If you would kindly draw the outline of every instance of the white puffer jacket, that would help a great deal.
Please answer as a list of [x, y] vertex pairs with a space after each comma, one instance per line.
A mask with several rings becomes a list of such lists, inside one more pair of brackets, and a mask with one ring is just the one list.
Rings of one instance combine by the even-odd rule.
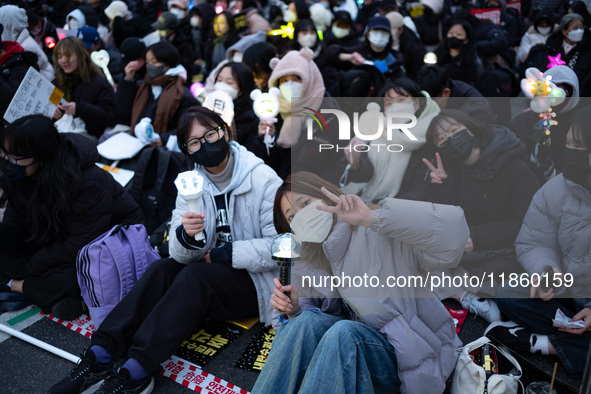
[[273, 224], [273, 205], [276, 192], [282, 182], [275, 172], [260, 159], [241, 145], [232, 141], [230, 146], [234, 159], [234, 167], [231, 181], [226, 189], [220, 192], [207, 176], [207, 172], [200, 166], [196, 168], [204, 177], [204, 192], [202, 196], [200, 208], [205, 214], [205, 231], [208, 236], [204, 249], [190, 250], [182, 246], [176, 237], [176, 230], [181, 224], [182, 215], [188, 211], [188, 205], [182, 197], [178, 196], [172, 217], [169, 247], [170, 256], [180, 263], [186, 264], [195, 259], [199, 260], [209, 250], [215, 247], [216, 239], [212, 234], [216, 234], [216, 211], [215, 196], [231, 192], [227, 208], [232, 238], [232, 266], [236, 269], [247, 269], [257, 290], [260, 318], [264, 324], [271, 324], [273, 310], [270, 304], [270, 300], [274, 286], [273, 279], [279, 275], [276, 263], [271, 259], [270, 248], [273, 237], [277, 234]]

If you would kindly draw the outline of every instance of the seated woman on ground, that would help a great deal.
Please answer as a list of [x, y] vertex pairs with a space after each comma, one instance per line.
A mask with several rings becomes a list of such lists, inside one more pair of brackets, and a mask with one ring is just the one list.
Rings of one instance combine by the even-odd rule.
[[[218, 114], [203, 107], [195, 107], [187, 112], [179, 121], [178, 137], [179, 147], [192, 162], [204, 179], [200, 213], [190, 212], [186, 201], [179, 195], [172, 218], [169, 252], [172, 258], [158, 260], [153, 263], [132, 289], [106, 317], [92, 337], [91, 347], [85, 350], [81, 361], [69, 375], [49, 390], [51, 394], [81, 392], [93, 386], [99, 394], [130, 392], [149, 394], [153, 387], [153, 376], [161, 370], [160, 364], [168, 359], [203, 319], [234, 320], [250, 318], [258, 315], [265, 324], [271, 324], [273, 310], [267, 301], [271, 296], [277, 267], [270, 255], [271, 240], [276, 234], [272, 221], [273, 194], [281, 182], [275, 172], [242, 146], [229, 139], [229, 128]], [[114, 370], [117, 357], [127, 360], [116, 374]], [[196, 240], [196, 234], [202, 234], [202, 239]]]
[[56, 68], [56, 77], [52, 83], [64, 93], [64, 99], [67, 103], [59, 105], [54, 115], [53, 119], [59, 119], [65, 114], [80, 118], [85, 122], [87, 133], [99, 139], [106, 128], [116, 125], [114, 90], [97, 66], [92, 62], [83, 42], [79, 39], [74, 37], [67, 37], [57, 42], [54, 51], [54, 64]]
[[[452, 373], [457, 357], [454, 349], [462, 345], [456, 335], [453, 321], [441, 303], [428, 289], [411, 287], [382, 288], [341, 286], [337, 288], [295, 284], [283, 287], [276, 277], [274, 293], [270, 301], [277, 314], [276, 328], [280, 325], [266, 363], [253, 389], [257, 394], [276, 393], [367, 393], [377, 391], [443, 394], [448, 376]], [[315, 277], [327, 274], [337, 277], [363, 275], [386, 278], [390, 275], [424, 275], [443, 266], [453, 267], [459, 262], [468, 234], [468, 228], [461, 210], [457, 207], [405, 200], [386, 199], [382, 208], [372, 211], [357, 195], [345, 195], [335, 186], [310, 173], [300, 172], [289, 177], [277, 191], [274, 206], [274, 223], [278, 233], [294, 232], [297, 240], [303, 243], [302, 259], [293, 267], [295, 275]], [[291, 297], [285, 296], [284, 291], [291, 291]]]
[[[500, 310], [513, 321], [492, 323], [484, 333], [515, 351], [557, 355], [569, 373], [582, 376], [591, 338], [591, 278], [588, 270], [591, 253], [591, 218], [589, 214], [591, 202], [591, 132], [588, 126], [591, 119], [591, 108], [587, 107], [574, 119], [566, 137], [563, 172], [546, 183], [534, 196], [515, 243], [518, 261], [531, 279], [531, 287], [515, 286], [515, 282], [508, 282], [497, 288], [497, 302]], [[558, 309], [570, 319], [584, 323], [581, 328], [570, 329], [553, 327], [552, 320], [556, 315]]]
[[[514, 243], [532, 198], [540, 186], [536, 176], [524, 160], [526, 147], [510, 130], [502, 126], [486, 124], [458, 110], [443, 110], [431, 123], [427, 132], [427, 144], [436, 150], [436, 165], [423, 158], [424, 164], [430, 169], [430, 179], [421, 183], [425, 186], [426, 201], [459, 206], [463, 209], [470, 229], [470, 236], [464, 248], [464, 254], [458, 268], [445, 274], [462, 276], [467, 272], [469, 276], [478, 276], [503, 273], [507, 275], [521, 270], [515, 259]], [[441, 299], [451, 297], [460, 302], [464, 308], [482, 317], [490, 323], [501, 319], [499, 309], [493, 300], [484, 297], [493, 297], [498, 281], [498, 276], [492, 287], [490, 283], [481, 286], [459, 287], [446, 285], [438, 288], [435, 292]]]
[[125, 67], [125, 77], [120, 82], [115, 98], [119, 123], [131, 125], [132, 134], [146, 133], [146, 129], [134, 130], [142, 118], [149, 118], [159, 139], [151, 145], [162, 146], [166, 144], [170, 135], [175, 134], [179, 120], [190, 108], [199, 104], [184, 84], [188, 74], [180, 62], [180, 55], [174, 45], [166, 41], [162, 41], [148, 47], [145, 54], [145, 61], [147, 74], [145, 80], [136, 82], [134, 78], [135, 72], [143, 65], [134, 60]]
[[[51, 313], [62, 320], [72, 320], [82, 314], [82, 300], [76, 274], [76, 257], [80, 249], [117, 224], [143, 224], [144, 220], [141, 209], [133, 199], [110, 174], [94, 165], [100, 158], [92, 140], [77, 134], [59, 133], [51, 121], [40, 115], [30, 115], [17, 120], [6, 128], [0, 128], [0, 161], [2, 165], [1, 187], [4, 192], [2, 199], [8, 202], [3, 220], [0, 224], [0, 295], [0, 299], [22, 302], [21, 308], [32, 302], [41, 307], [45, 314]], [[13, 293], [20, 293], [23, 297], [18, 297]]]

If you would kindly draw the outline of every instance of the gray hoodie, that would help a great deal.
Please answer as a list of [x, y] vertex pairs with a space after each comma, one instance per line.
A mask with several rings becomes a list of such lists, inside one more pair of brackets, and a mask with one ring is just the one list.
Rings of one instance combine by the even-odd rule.
[[[275, 172], [260, 159], [241, 145], [232, 141], [230, 147], [234, 156], [234, 165], [232, 179], [227, 187], [220, 191], [209, 179], [206, 172], [200, 165], [195, 168], [204, 176], [204, 190], [200, 205], [201, 211], [205, 213], [205, 234], [216, 234], [216, 210], [215, 196], [231, 192], [227, 206], [228, 217], [232, 238], [232, 267], [236, 269], [247, 269], [257, 290], [260, 320], [266, 324], [271, 324], [273, 310], [269, 302], [274, 288], [273, 278], [278, 277], [278, 269], [270, 254], [270, 245], [276, 233], [273, 223], [273, 207], [275, 194], [282, 182]], [[172, 231], [170, 239], [170, 256], [180, 263], [187, 264], [203, 257], [207, 251], [215, 247], [216, 240], [214, 236], [209, 236], [203, 248], [190, 250], [183, 247], [176, 237], [176, 231]], [[181, 225], [182, 215], [188, 211], [188, 205], [182, 197], [178, 196], [170, 227], [174, 230]]]

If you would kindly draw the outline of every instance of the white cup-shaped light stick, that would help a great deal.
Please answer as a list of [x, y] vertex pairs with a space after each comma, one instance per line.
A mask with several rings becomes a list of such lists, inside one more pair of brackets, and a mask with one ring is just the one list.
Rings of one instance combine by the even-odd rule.
[[[175, 184], [179, 192], [179, 195], [184, 198], [188, 205], [190, 212], [200, 213], [200, 202], [203, 191], [203, 177], [196, 171], [186, 171], [179, 174], [175, 180]], [[195, 241], [200, 241], [204, 239], [203, 232], [200, 232], [195, 235]]]

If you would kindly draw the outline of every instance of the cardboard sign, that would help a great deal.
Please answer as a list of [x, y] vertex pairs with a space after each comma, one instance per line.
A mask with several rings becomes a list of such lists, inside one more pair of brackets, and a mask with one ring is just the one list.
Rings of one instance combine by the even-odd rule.
[[492, 21], [496, 26], [501, 24], [501, 8], [494, 8], [482, 9], [474, 8], [470, 10], [470, 13], [480, 19], [486, 19]]
[[52, 118], [64, 94], [32, 67], [30, 67], [8, 107], [3, 118], [9, 123], [28, 115], [41, 114], [49, 118]]
[[181, 343], [180, 347], [176, 350], [175, 355], [183, 359], [202, 367], [210, 361], [225, 348], [240, 336], [242, 332], [234, 328], [232, 324], [226, 322], [214, 321], [203, 321], [196, 328], [191, 336]]
[[257, 371], [261, 371], [264, 366], [272, 345], [275, 334], [275, 332], [271, 326], [264, 327], [261, 327], [253, 336], [251, 341], [244, 352], [234, 366], [243, 369]]

